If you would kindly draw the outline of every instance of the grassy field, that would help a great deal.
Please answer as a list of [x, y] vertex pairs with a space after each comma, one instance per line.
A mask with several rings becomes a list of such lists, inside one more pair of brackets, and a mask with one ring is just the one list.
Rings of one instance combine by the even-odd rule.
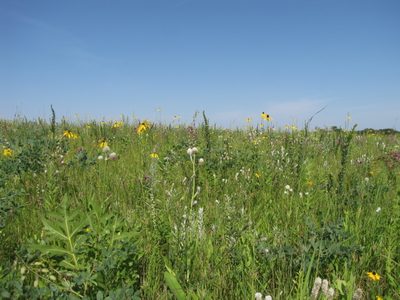
[[309, 130], [290, 127], [280, 130], [272, 130], [267, 122], [238, 130], [216, 128], [203, 116], [190, 125], [161, 125], [148, 122], [92, 122], [88, 123], [18, 119], [0, 122], [0, 299], [254, 299], [270, 295], [274, 299], [400, 299], [400, 138], [399, 134], [362, 133], [351, 130]]

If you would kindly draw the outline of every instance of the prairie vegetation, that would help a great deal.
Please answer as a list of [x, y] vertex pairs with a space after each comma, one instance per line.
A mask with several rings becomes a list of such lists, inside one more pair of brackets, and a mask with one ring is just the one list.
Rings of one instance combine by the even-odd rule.
[[315, 278], [327, 279], [336, 299], [400, 299], [400, 136], [395, 132], [384, 133], [358, 132], [351, 130], [314, 130], [290, 128], [273, 131], [267, 124], [232, 130], [210, 126], [204, 114], [204, 119], [189, 125], [166, 125], [129, 121], [76, 123], [20, 119], [0, 121], [0, 299], [248, 299], [268, 295], [275, 299], [330, 299], [325, 295], [311, 296]]

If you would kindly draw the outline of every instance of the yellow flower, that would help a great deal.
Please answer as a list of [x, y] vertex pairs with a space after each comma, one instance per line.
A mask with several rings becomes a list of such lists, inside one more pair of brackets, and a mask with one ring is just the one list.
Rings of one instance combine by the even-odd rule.
[[314, 184], [314, 183], [311, 179], [306, 182], [308, 183], [306, 183], [309, 188], [311, 188]]
[[123, 126], [123, 122], [121, 121], [116, 121], [118, 122], [114, 122], [112, 126], [113, 129], [115, 129], [119, 128]]
[[5, 148], [4, 150], [3, 148], [3, 156], [7, 157], [11, 157], [13, 154], [13, 150], [9, 148]]
[[262, 111], [261, 118], [267, 121], [271, 121], [272, 119], [268, 113], [267, 115], [264, 111], [263, 113]]
[[104, 139], [100, 141], [99, 144], [99, 148], [103, 149], [103, 148], [108, 146], [108, 144], [106, 140]]
[[378, 273], [374, 272], [367, 272], [368, 277], [373, 281], [379, 281], [381, 277]]
[[258, 172], [256, 172], [255, 175], [255, 177], [260, 178], [261, 176], [262, 175]]
[[376, 296], [376, 300], [383, 300], [383, 297], [379, 296]]
[[144, 121], [140, 123], [136, 130], [139, 135], [143, 133], [150, 128], [150, 123], [148, 121]]
[[77, 139], [78, 137], [78, 135], [69, 130], [65, 130], [63, 134], [63, 137], [65, 137], [69, 139]]
[[160, 156], [156, 153], [154, 152], [150, 154], [150, 157], [156, 159], [160, 158], [158, 157]]

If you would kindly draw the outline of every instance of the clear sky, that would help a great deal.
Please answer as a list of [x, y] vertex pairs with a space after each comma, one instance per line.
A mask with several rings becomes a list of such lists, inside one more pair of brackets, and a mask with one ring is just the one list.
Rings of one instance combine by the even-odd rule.
[[362, 128], [368, 127], [381, 128], [388, 127], [400, 129], [400, 0], [157, 0], [70, 0], [66, 1], [42, 0], [0, 0], [0, 118], [12, 118], [16, 113], [31, 118], [51, 116], [49, 107], [52, 103], [57, 114], [72, 117], [77, 114], [83, 119], [99, 118], [114, 119], [122, 114], [159, 121], [171, 121], [174, 115], [180, 115], [184, 121], [189, 121], [195, 112], [205, 110], [212, 122], [225, 126], [244, 126], [246, 116], [257, 122], [262, 111], [269, 113], [278, 127], [292, 122], [302, 125], [305, 119], [327, 104], [326, 109], [314, 118], [312, 126], [344, 126], [347, 114]]

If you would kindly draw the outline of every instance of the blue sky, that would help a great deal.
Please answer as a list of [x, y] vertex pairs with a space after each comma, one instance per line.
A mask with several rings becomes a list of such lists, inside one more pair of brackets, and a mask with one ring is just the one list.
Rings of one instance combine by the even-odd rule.
[[213, 123], [224, 126], [240, 126], [245, 124], [245, 117], [251, 117], [258, 122], [262, 111], [270, 113], [276, 126], [294, 122], [301, 126], [305, 119], [321, 108], [327, 106], [313, 121], [314, 126], [344, 126], [347, 114], [351, 115], [353, 123], [359, 123], [359, 128], [372, 127], [379, 128], [388, 127], [400, 129], [400, 1], [396, 0], [240, 0], [152, 0], [132, 1], [78, 0], [59, 1], [1, 0], [0, 5], [0, 118], [12, 118], [16, 113], [30, 118], [49, 117], [52, 103], [57, 113], [72, 118], [77, 114], [83, 119], [101, 118], [116, 119], [122, 114], [159, 121], [170, 122], [174, 115], [181, 115], [183, 121], [190, 121], [195, 112], [205, 110]]

